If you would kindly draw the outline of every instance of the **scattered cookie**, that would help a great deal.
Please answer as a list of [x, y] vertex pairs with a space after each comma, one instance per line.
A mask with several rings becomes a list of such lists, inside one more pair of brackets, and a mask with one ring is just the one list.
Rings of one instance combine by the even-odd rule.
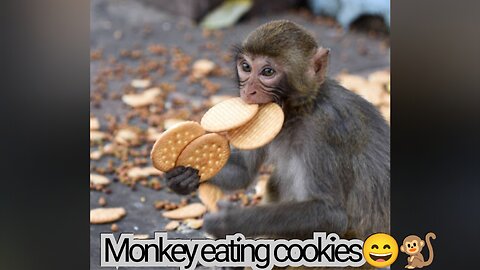
[[198, 189], [198, 196], [202, 203], [207, 207], [208, 211], [213, 212], [217, 212], [218, 210], [217, 202], [221, 199], [224, 195], [223, 191], [217, 186], [207, 182], [201, 184]]
[[193, 229], [200, 229], [203, 225], [203, 219], [186, 219], [185, 222], [185, 224], [189, 227]]
[[253, 119], [246, 124], [236, 129], [227, 132], [227, 137], [233, 146], [239, 149], [249, 150], [261, 147], [272, 141], [282, 128], [284, 119], [284, 115], [280, 106], [274, 103], [269, 103], [261, 106], [258, 112]]
[[138, 143], [139, 141], [139, 136], [138, 131], [135, 130], [131, 128], [120, 128], [122, 129], [118, 129], [115, 133], [115, 140], [118, 144], [129, 145], [134, 145]]
[[229, 130], [240, 127], [245, 124], [254, 117], [258, 110], [258, 104], [247, 104], [239, 97], [223, 101], [214, 106], [207, 111], [204, 115], [201, 120], [201, 124], [204, 129], [211, 132], [220, 132]]
[[120, 219], [124, 216], [126, 215], [126, 211], [123, 207], [119, 207], [117, 208], [98, 208], [90, 210], [90, 223], [93, 224], [99, 224], [108, 223], [116, 221]]
[[135, 88], [145, 88], [150, 86], [151, 85], [151, 81], [147, 79], [135, 79], [131, 81], [131, 86]]
[[96, 130], [100, 129], [100, 122], [99, 122], [98, 118], [94, 117], [90, 117], [90, 130]]
[[206, 77], [207, 76], [213, 71], [215, 67], [215, 63], [207, 59], [199, 59], [193, 63], [192, 70], [192, 75], [197, 79]]
[[134, 167], [130, 168], [127, 172], [127, 176], [132, 179], [137, 179], [146, 178], [153, 175], [162, 176], [163, 174], [163, 172], [161, 172], [154, 168], [155, 167]]
[[369, 73], [368, 79], [370, 82], [383, 84], [384, 85], [388, 84], [390, 81], [390, 72], [386, 70], [378, 70], [380, 71], [376, 71], [370, 74]]
[[153, 146], [151, 153], [152, 162], [154, 167], [165, 172], [175, 167], [175, 163], [182, 150], [192, 141], [205, 133], [204, 129], [197, 123], [192, 121], [186, 121], [175, 125], [163, 133]]
[[186, 206], [170, 211], [164, 212], [162, 216], [171, 219], [183, 219], [194, 218], [202, 216], [206, 211], [206, 207], [203, 204], [199, 203], [193, 203]]
[[90, 183], [94, 184], [95, 185], [106, 185], [110, 184], [110, 180], [106, 177], [102, 175], [96, 174], [90, 174]]
[[95, 130], [90, 130], [90, 141], [97, 142], [101, 141], [108, 138], [108, 137], [107, 133]]
[[147, 234], [134, 234], [133, 239], [141, 239], [139, 240], [149, 239], [149, 235]]
[[162, 93], [160, 89], [155, 87], [144, 91], [142, 93], [136, 94], [127, 94], [122, 96], [122, 101], [126, 104], [134, 108], [147, 106], [153, 104], [158, 96]]
[[102, 151], [96, 150], [90, 153], [90, 159], [93, 160], [99, 160], [102, 156], [103, 155]]
[[270, 179], [270, 175], [268, 174], [263, 174], [257, 177], [257, 182], [255, 188], [255, 196], [260, 197], [264, 196], [266, 193], [268, 180]]
[[181, 224], [177, 221], [173, 221], [169, 222], [169, 223], [165, 225], [164, 229], [167, 231], [172, 231], [177, 229], [180, 225]]
[[175, 166], [187, 166], [199, 170], [200, 181], [204, 181], [209, 179], [219, 172], [226, 163], [230, 155], [230, 148], [226, 138], [216, 133], [210, 133], [199, 137], [186, 146], [178, 158]]

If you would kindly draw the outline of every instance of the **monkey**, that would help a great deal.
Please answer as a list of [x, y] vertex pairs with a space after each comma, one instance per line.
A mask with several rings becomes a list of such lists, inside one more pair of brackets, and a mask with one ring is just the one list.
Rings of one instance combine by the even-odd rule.
[[[301, 26], [288, 20], [277, 20], [261, 25], [248, 35], [241, 45], [234, 47], [235, 74], [240, 96], [247, 104], [261, 104], [274, 102], [281, 106], [285, 116], [283, 127], [271, 143], [254, 150], [233, 150], [225, 167], [209, 181], [226, 191], [232, 191], [244, 189], [253, 183], [262, 164], [271, 164], [275, 168], [268, 182], [266, 193], [260, 205], [240, 208], [230, 202], [220, 201], [218, 212], [205, 214], [203, 227], [208, 234], [220, 238], [239, 232], [248, 237], [265, 237], [289, 239], [307, 239], [312, 237], [314, 232], [333, 232], [344, 238], [350, 239], [354, 238], [365, 239], [371, 234], [379, 231], [388, 232], [390, 227], [390, 127], [374, 106], [363, 98], [348, 90], [326, 76], [330, 49], [319, 46], [313, 36]], [[166, 173], [167, 185], [178, 194], [187, 194], [196, 190], [199, 180], [198, 171], [192, 168], [178, 166]]]
[[[428, 232], [424, 241], [419, 237], [415, 235], [410, 235], [405, 238], [401, 247], [400, 248], [401, 251], [409, 256], [407, 260], [408, 264], [404, 267], [408, 269], [423, 268], [424, 266], [428, 266], [432, 263], [434, 256], [433, 247], [432, 247], [430, 239], [436, 239], [436, 235], [432, 232]], [[425, 240], [427, 244], [429, 252], [429, 258], [426, 262], [421, 252], [424, 246], [425, 246]]]

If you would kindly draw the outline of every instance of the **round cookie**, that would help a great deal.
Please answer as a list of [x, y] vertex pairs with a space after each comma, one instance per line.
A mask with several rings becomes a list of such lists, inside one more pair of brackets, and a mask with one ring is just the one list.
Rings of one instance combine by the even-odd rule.
[[219, 172], [226, 163], [230, 155], [230, 150], [228, 142], [226, 138], [216, 133], [211, 133], [199, 137], [186, 146], [178, 158], [175, 166], [187, 166], [199, 170], [198, 174], [200, 175], [200, 181], [204, 181], [209, 179]]
[[161, 134], [161, 135], [155, 143], [152, 149], [150, 156], [154, 167], [161, 171], [165, 172], [175, 167], [175, 163], [182, 150], [191, 142], [205, 133], [205, 131], [198, 123], [191, 121], [185, 121], [187, 122], [182, 122], [175, 125]]
[[227, 137], [233, 146], [239, 149], [249, 150], [261, 147], [272, 141], [282, 128], [284, 120], [284, 113], [280, 106], [275, 103], [268, 103], [260, 106], [259, 111], [251, 121], [244, 125], [236, 129], [227, 132]]
[[201, 126], [206, 130], [210, 132], [220, 132], [230, 130], [241, 126], [246, 123], [253, 118], [258, 111], [258, 104], [248, 104], [243, 101], [240, 97], [235, 97], [237, 98], [232, 98], [219, 103], [208, 110], [204, 115], [201, 120]]

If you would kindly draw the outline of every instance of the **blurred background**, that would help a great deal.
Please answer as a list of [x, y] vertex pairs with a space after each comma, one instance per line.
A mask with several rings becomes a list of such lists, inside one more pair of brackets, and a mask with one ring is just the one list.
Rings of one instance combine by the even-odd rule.
[[[162, 213], [199, 201], [197, 194], [178, 196], [167, 189], [162, 173], [150, 166], [149, 154], [155, 140], [168, 127], [180, 121], [189, 120], [198, 121], [208, 108], [226, 98], [239, 95], [233, 77], [232, 45], [239, 44], [248, 33], [263, 23], [277, 19], [286, 19], [299, 23], [311, 32], [321, 46], [331, 48], [329, 75], [351, 90], [363, 96], [377, 107], [389, 122], [390, 116], [390, 2], [386, 0], [313, 0], [309, 1], [289, 0], [284, 1], [208, 0], [93, 0], [91, 4], [90, 129], [90, 209], [124, 208], [109, 222], [90, 225], [91, 269], [99, 269], [99, 237], [101, 232], [132, 232], [139, 237], [152, 236], [154, 231], [168, 229], [170, 237], [196, 238], [205, 236], [201, 228], [203, 212], [194, 213], [191, 218], [173, 221], [163, 217]], [[255, 186], [249, 190], [224, 195], [226, 199], [236, 202], [241, 207], [255, 206], [261, 198], [263, 186], [268, 179], [270, 168], [264, 165]]]

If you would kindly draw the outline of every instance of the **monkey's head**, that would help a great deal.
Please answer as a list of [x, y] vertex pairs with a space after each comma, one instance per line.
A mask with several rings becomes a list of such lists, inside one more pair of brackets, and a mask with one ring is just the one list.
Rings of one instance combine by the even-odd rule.
[[401, 251], [409, 255], [414, 255], [422, 251], [423, 248], [425, 244], [425, 242], [419, 238], [420, 237], [414, 235], [410, 235], [405, 238], [401, 247], [400, 248]]
[[328, 61], [329, 49], [319, 48], [313, 36], [300, 26], [292, 22], [284, 20], [268, 22], [254, 30], [244, 41], [241, 46], [236, 48], [236, 71], [241, 98], [246, 102], [260, 104], [273, 102], [293, 108], [311, 105], [321, 84], [324, 82]]

